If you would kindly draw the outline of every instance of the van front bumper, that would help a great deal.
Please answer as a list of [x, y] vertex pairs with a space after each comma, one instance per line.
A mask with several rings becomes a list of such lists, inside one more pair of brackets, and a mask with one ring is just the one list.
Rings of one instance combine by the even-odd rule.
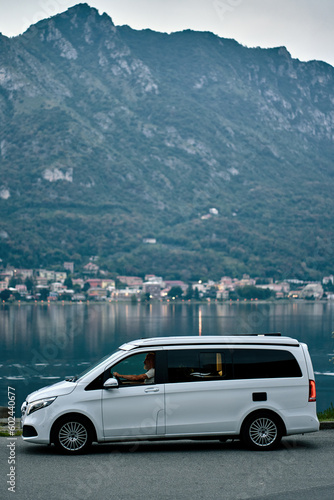
[[[47, 409], [43, 409], [36, 412], [28, 416], [24, 415], [21, 420], [22, 434], [22, 438], [24, 441], [31, 442], [38, 444], [50, 444], [50, 421], [47, 417]], [[39, 412], [43, 412], [43, 415], [40, 415]]]

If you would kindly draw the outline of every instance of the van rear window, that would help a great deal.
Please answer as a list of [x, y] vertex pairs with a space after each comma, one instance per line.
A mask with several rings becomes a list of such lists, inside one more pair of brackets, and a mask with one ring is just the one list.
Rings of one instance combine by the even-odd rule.
[[301, 370], [297, 361], [291, 352], [283, 350], [261, 349], [236, 349], [233, 354], [234, 379], [279, 378], [302, 377]]

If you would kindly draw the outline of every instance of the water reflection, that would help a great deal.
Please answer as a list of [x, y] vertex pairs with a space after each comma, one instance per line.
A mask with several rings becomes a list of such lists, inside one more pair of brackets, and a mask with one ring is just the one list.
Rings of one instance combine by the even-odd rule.
[[[15, 383], [18, 399], [22, 400], [28, 392], [70, 375], [79, 373], [92, 363], [125, 342], [136, 338], [179, 335], [222, 335], [244, 333], [256, 333], [279, 332], [308, 343], [317, 376], [318, 391], [322, 405], [329, 406], [330, 401], [334, 401], [334, 366], [333, 362], [334, 342], [332, 335], [334, 328], [334, 303], [277, 303], [269, 304], [255, 303], [210, 303], [200, 304], [178, 303], [168, 304], [164, 303], [138, 304], [112, 302], [104, 304], [68, 304], [5, 306], [0, 307], [0, 343], [1, 347], [0, 370], [0, 405], [6, 404], [8, 382]], [[320, 375], [327, 373], [332, 375]]]

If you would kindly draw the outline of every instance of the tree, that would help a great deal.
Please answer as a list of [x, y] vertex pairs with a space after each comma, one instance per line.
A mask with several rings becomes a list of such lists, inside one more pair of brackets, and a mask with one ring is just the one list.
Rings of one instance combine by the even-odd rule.
[[12, 277], [9, 281], [8, 287], [11, 288], [15, 288], [15, 287], [18, 282], [18, 280], [16, 278]]
[[73, 289], [73, 283], [71, 277], [68, 276], [65, 280], [64, 282], [64, 286], [68, 289]]
[[144, 302], [150, 302], [150, 298], [151, 298], [149, 293], [145, 293], [141, 295], [141, 301]]
[[2, 301], [6, 301], [10, 298], [11, 292], [7, 289], [6, 289], [0, 292], [0, 300]]
[[207, 292], [205, 296], [207, 297], [205, 298], [216, 299], [217, 295], [217, 291], [216, 287], [212, 286]]
[[27, 277], [24, 283], [26, 285], [28, 293], [32, 293], [34, 287], [34, 283], [32, 279], [28, 277]]
[[121, 290], [126, 288], [127, 285], [119, 280], [120, 279], [116, 278], [115, 283], [115, 287], [117, 290]]
[[191, 284], [190, 283], [186, 292], [185, 299], [187, 300], [191, 300], [193, 298], [194, 292]]
[[183, 293], [183, 291], [181, 287], [179, 286], [175, 286], [170, 289], [168, 293], [168, 297], [177, 299], [182, 297]]
[[41, 301], [46, 301], [49, 295], [49, 289], [47, 288], [41, 288], [39, 294], [40, 292], [40, 297]]

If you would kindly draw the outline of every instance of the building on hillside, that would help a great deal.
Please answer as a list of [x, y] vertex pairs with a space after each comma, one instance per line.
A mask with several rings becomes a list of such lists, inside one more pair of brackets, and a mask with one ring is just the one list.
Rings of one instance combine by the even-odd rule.
[[142, 286], [143, 282], [142, 278], [135, 276], [118, 276], [117, 278], [120, 282], [125, 284], [130, 287], [133, 287]]
[[89, 262], [89, 263], [85, 265], [83, 269], [84, 269], [84, 274], [97, 274], [97, 273], [99, 270], [99, 266], [93, 263], [94, 262]]
[[219, 287], [221, 286], [223, 290], [234, 290], [234, 287], [232, 278], [227, 276], [223, 276], [225, 277], [222, 277], [219, 283]]
[[227, 289], [218, 289], [217, 293], [216, 295], [217, 299], [222, 300], [228, 300], [229, 298], [229, 290]]
[[85, 294], [80, 293], [77, 293], [73, 294], [73, 295], [71, 299], [73, 301], [79, 301], [81, 302], [86, 300], [86, 298]]
[[167, 280], [163, 283], [165, 283], [165, 288], [168, 290], [172, 289], [174, 287], [181, 287], [181, 288], [183, 292], [186, 292], [189, 286], [182, 281], [176, 280]]
[[323, 288], [320, 283], [313, 283], [306, 285], [301, 292], [300, 297], [300, 298], [305, 299], [310, 299], [314, 298], [316, 300], [320, 300], [323, 296], [324, 292]]
[[59, 282], [53, 282], [50, 286], [50, 290], [53, 292], [58, 292], [56, 293], [60, 294], [66, 291], [66, 287], [64, 287], [63, 283]]
[[38, 271], [38, 276], [39, 278], [43, 278], [47, 280], [48, 281], [55, 281], [56, 277], [55, 275], [55, 271], [49, 270], [45, 270], [41, 269], [39, 270]]
[[0, 282], [0, 291], [2, 291], [8, 288], [8, 281], [4, 280], [3, 280], [1, 281]]
[[59, 282], [63, 282], [62, 283], [66, 280], [67, 276], [66, 272], [56, 272], [55, 275], [55, 280]]
[[204, 282], [200, 281], [196, 283], [192, 284], [192, 286], [193, 290], [197, 289], [199, 293], [203, 295], [209, 292], [212, 288], [216, 288], [217, 286], [217, 285], [214, 281], [210, 280], [207, 281], [209, 282]]
[[146, 283], [147, 282], [158, 282], [162, 284], [163, 287], [163, 278], [161, 277], [150, 274], [146, 274], [144, 279]]
[[27, 293], [27, 289], [26, 285], [22, 284], [18, 284], [15, 286], [15, 290], [19, 293], [21, 294], [19, 295], [26, 295]]
[[277, 298], [281, 298], [284, 296], [289, 294], [290, 290], [290, 284], [286, 282], [281, 282], [283, 283], [262, 284], [256, 285], [257, 288], [265, 289], [269, 289], [271, 291], [275, 293]]
[[153, 281], [148, 281], [143, 284], [142, 290], [144, 294], [149, 294], [151, 298], [157, 299], [161, 298], [161, 293], [162, 289], [161, 282], [151, 280]]
[[144, 244], [153, 244], [153, 245], [157, 243], [157, 240], [154, 238], [144, 238], [143, 241]]
[[101, 282], [101, 288], [106, 289], [110, 291], [114, 290], [115, 288], [115, 280], [109, 279], [102, 279]]
[[14, 276], [15, 272], [15, 268], [11, 267], [12, 266], [7, 266], [6, 269], [2, 269], [0, 273], [1, 276], [4, 277], [10, 277], [10, 278]]
[[134, 296], [137, 299], [139, 299], [141, 294], [141, 289], [138, 287], [127, 287], [124, 289], [115, 289], [112, 293], [112, 298], [116, 300], [132, 300]]
[[23, 281], [27, 279], [28, 278], [33, 278], [34, 272], [34, 270], [32, 269], [18, 269], [15, 274], [20, 277]]
[[47, 287], [49, 279], [46, 277], [37, 276], [35, 280], [37, 287], [39, 286], [42, 287]]
[[63, 266], [65, 270], [69, 271], [71, 275], [72, 274], [74, 273], [74, 262], [64, 262]]
[[237, 281], [238, 282], [234, 285], [237, 287], [238, 287], [255, 286], [257, 280], [250, 278], [250, 276], [246, 274], [244, 274], [242, 279]]
[[220, 281], [217, 286], [217, 299], [224, 300], [228, 300], [230, 291], [234, 291], [234, 284], [232, 278], [227, 276], [225, 276], [220, 279]]
[[87, 294], [88, 298], [91, 300], [106, 300], [107, 298], [106, 294], [106, 290], [101, 288], [102, 287], [92, 287], [88, 289]]
[[73, 287], [78, 286], [82, 289], [84, 285], [84, 280], [80, 278], [76, 279], [72, 279], [72, 281]]
[[[102, 288], [102, 279], [96, 278], [92, 278], [87, 280], [86, 279], [85, 283], [88, 283], [91, 289], [92, 288]], [[73, 284], [73, 281], [72, 282]]]

